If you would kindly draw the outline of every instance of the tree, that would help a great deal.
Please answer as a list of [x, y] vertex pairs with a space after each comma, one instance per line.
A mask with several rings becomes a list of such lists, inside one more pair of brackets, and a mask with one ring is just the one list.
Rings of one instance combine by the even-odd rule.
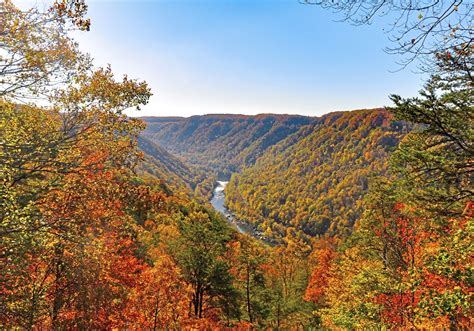
[[441, 324], [448, 326], [453, 329], [469, 328], [472, 324], [472, 294], [470, 290], [474, 284], [473, 277], [474, 269], [469, 260], [472, 256], [473, 248], [472, 238], [474, 234], [473, 218], [474, 214], [472, 202], [468, 202], [462, 215], [458, 218], [451, 218], [433, 234], [435, 238], [434, 243], [427, 247], [425, 255], [425, 268], [422, 277], [420, 300], [419, 304], [426, 318], [437, 320]]
[[[436, 74], [431, 78], [419, 98], [403, 99], [398, 96], [391, 96], [396, 106], [390, 109], [397, 119], [414, 123], [414, 131], [407, 135], [391, 158], [391, 176], [373, 183], [364, 202], [365, 210], [364, 216], [358, 222], [354, 233], [345, 244], [344, 252], [333, 268], [325, 293], [328, 306], [320, 311], [325, 324], [349, 327], [416, 327], [429, 328], [442, 326], [453, 328], [464, 327], [470, 323], [466, 289], [471, 282], [467, 280], [472, 270], [458, 268], [472, 249], [465, 240], [469, 233], [469, 216], [463, 221], [453, 221], [466, 213], [466, 205], [472, 198], [472, 126], [473, 122], [472, 105], [472, 66], [468, 64], [472, 55], [471, 51], [453, 49], [458, 55], [438, 54], [436, 61]], [[445, 247], [455, 243], [459, 246], [449, 254]]]
[[[0, 98], [0, 147], [1, 181], [0, 192], [2, 196], [0, 235], [5, 246], [5, 252], [10, 252], [9, 244], [11, 236], [41, 231], [56, 226], [39, 215], [37, 205], [43, 197], [60, 186], [65, 175], [89, 169], [106, 168], [121, 168], [130, 166], [136, 157], [135, 140], [142, 126], [140, 122], [129, 118], [122, 114], [122, 110], [146, 103], [151, 93], [144, 82], [139, 82], [124, 77], [121, 82], [116, 81], [110, 69], [94, 69], [84, 55], [72, 48], [73, 42], [67, 35], [67, 30], [61, 29], [56, 30], [47, 25], [63, 24], [64, 17], [53, 14], [41, 14], [34, 10], [28, 15], [19, 11], [8, 1], [2, 4], [8, 14], [1, 19], [5, 30], [14, 32], [0, 34], [5, 44], [5, 56], [11, 56], [12, 65], [6, 63], [1, 75], [5, 87]], [[43, 90], [49, 101], [47, 106], [22, 105], [14, 102], [25, 89]], [[52, 64], [39, 61], [55, 61], [53, 57], [40, 52], [48, 51], [47, 47], [32, 44], [31, 40], [44, 43], [58, 48], [50, 51], [59, 59]], [[57, 70], [68, 83], [56, 86]], [[44, 15], [53, 15], [44, 22], [37, 17]], [[24, 47], [32, 47], [38, 50], [23, 50]], [[30, 79], [32, 83], [21, 86]], [[22, 55], [19, 60], [14, 57]]]
[[[405, 99], [395, 95], [391, 97], [396, 106], [390, 109], [398, 119], [411, 122], [417, 125], [416, 129], [406, 137], [392, 159], [397, 170], [414, 189], [413, 193], [419, 201], [427, 207], [433, 208], [442, 213], [450, 213], [455, 212], [458, 216], [463, 209], [465, 201], [474, 199], [473, 183], [474, 159], [474, 81], [472, 77], [472, 65], [468, 67], [460, 65], [448, 56], [438, 58], [438, 64], [439, 74], [434, 75], [420, 93], [420, 97]], [[472, 51], [463, 56], [472, 58]]]
[[269, 255], [269, 251], [260, 244], [250, 237], [242, 236], [232, 243], [231, 251], [229, 250], [228, 258], [232, 266], [231, 273], [234, 275], [236, 286], [240, 290], [242, 299], [242, 312], [248, 322], [252, 325], [263, 325], [270, 312], [270, 292], [266, 287], [265, 270], [264, 265], [268, 263]]
[[81, 26], [88, 26], [88, 20], [82, 18], [86, 11], [86, 7], [82, 1], [56, 1], [54, 5], [50, 10], [43, 12], [33, 8], [23, 11], [16, 7], [10, 0], [0, 2], [0, 46], [2, 53], [0, 60], [0, 97], [20, 102], [40, 98], [47, 100], [60, 84], [67, 83], [70, 78], [82, 68], [90, 67], [90, 59], [79, 52], [77, 44], [67, 35], [68, 31]]
[[145, 269], [138, 277], [136, 284], [130, 292], [126, 309], [125, 314], [127, 322], [122, 326], [128, 328], [151, 329], [156, 330], [170, 328], [182, 328], [187, 323], [188, 317], [188, 309], [190, 289], [185, 283], [181, 276], [180, 272], [170, 256], [155, 251], [153, 255], [154, 265]]
[[[150, 95], [147, 84], [126, 78], [121, 81], [115, 79], [110, 68], [98, 69], [93, 68], [88, 57], [78, 52], [75, 43], [68, 36], [68, 26], [88, 23], [80, 20], [86, 9], [80, 1], [56, 1], [57, 6], [44, 13], [35, 9], [20, 11], [9, 1], [0, 3], [0, 43], [2, 47], [0, 107], [0, 243], [0, 278], [2, 289], [0, 324], [7, 327], [23, 327], [29, 329], [37, 327], [63, 327], [67, 325], [102, 328], [117, 324], [116, 318], [122, 309], [119, 304], [126, 296], [126, 291], [133, 283], [122, 271], [138, 273], [144, 264], [136, 255], [136, 242], [131, 239], [131, 217], [122, 210], [130, 168], [137, 159], [135, 138], [142, 126], [139, 121], [127, 118], [121, 111], [146, 103]], [[31, 97], [43, 97], [42, 102], [24, 104]]]
[[283, 245], [273, 250], [270, 259], [264, 266], [266, 273], [267, 286], [270, 292], [271, 298], [271, 312], [268, 323], [271, 327], [278, 328], [301, 328], [309, 325], [313, 325], [313, 320], [311, 314], [313, 304], [303, 301], [304, 292], [308, 284], [308, 280], [310, 275], [310, 268], [307, 259], [311, 248], [302, 240], [293, 235], [287, 237], [286, 245]]
[[333, 253], [326, 252], [318, 257], [324, 262], [314, 269], [312, 281], [307, 291], [308, 299], [315, 300], [318, 305], [316, 311], [325, 327], [361, 328], [388, 327], [414, 327], [415, 323], [416, 297], [417, 289], [413, 286], [416, 273], [422, 259], [421, 247], [426, 237], [422, 230], [425, 224], [396, 202], [396, 194], [388, 183], [380, 183], [376, 189], [372, 188], [365, 200], [366, 209], [353, 234], [342, 246], [336, 258]]
[[342, 14], [342, 20], [358, 25], [371, 24], [377, 16], [388, 17], [391, 21], [388, 31], [391, 41], [397, 45], [386, 49], [390, 53], [407, 55], [401, 64], [405, 66], [416, 59], [419, 59], [430, 65], [434, 55], [443, 54], [453, 49], [468, 50], [473, 46], [473, 16], [474, 6], [470, 1], [456, 0], [432, 0], [428, 1], [420, 0], [399, 1], [381, 0], [372, 1], [360, 0], [349, 1], [345, 0], [301, 0], [302, 3], [321, 6], [322, 8], [329, 9]]
[[230, 239], [230, 230], [226, 223], [216, 215], [206, 213], [195, 206], [179, 223], [180, 236], [174, 245], [174, 253], [181, 268], [185, 279], [192, 286], [192, 313], [196, 318], [215, 317], [220, 313], [233, 317], [237, 312], [235, 308], [236, 292], [232, 285], [232, 277], [229, 271], [230, 267], [224, 258], [227, 248], [226, 246]]
[[325, 290], [327, 286], [331, 265], [336, 256], [336, 254], [331, 246], [316, 250], [313, 250], [312, 255], [315, 255], [317, 260], [317, 264], [312, 271], [310, 280], [306, 289], [305, 294], [305, 300], [313, 302], [316, 304], [321, 304], [322, 299], [324, 295]]

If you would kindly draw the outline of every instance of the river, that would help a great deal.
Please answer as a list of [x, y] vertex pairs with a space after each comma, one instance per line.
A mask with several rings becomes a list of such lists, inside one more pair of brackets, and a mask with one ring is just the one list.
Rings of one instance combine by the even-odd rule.
[[226, 181], [217, 181], [217, 184], [213, 192], [212, 200], [210, 201], [214, 208], [225, 216], [228, 222], [241, 233], [249, 233], [250, 229], [239, 224], [241, 222], [236, 222], [234, 217], [224, 205], [225, 201], [225, 195], [224, 190], [228, 182]]
[[228, 183], [227, 181], [217, 181], [215, 189], [214, 189], [212, 198], [210, 202], [215, 209], [223, 214], [230, 225], [243, 234], [247, 234], [251, 236], [268, 244], [272, 245], [276, 244], [272, 240], [264, 236], [261, 232], [257, 230], [251, 225], [243, 221], [237, 220], [235, 216], [225, 207], [225, 188]]

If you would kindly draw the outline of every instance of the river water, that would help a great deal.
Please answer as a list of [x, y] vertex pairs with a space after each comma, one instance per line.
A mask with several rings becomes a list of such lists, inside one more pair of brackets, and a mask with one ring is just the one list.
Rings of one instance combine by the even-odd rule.
[[216, 210], [222, 213], [226, 218], [229, 223], [241, 233], [249, 233], [249, 229], [247, 229], [242, 225], [238, 224], [235, 220], [235, 218], [224, 205], [225, 199], [225, 195], [224, 190], [228, 182], [226, 181], [217, 181], [217, 185], [214, 190], [212, 198], [210, 202]]
[[243, 221], [237, 219], [224, 205], [225, 201], [225, 188], [228, 183], [227, 181], [217, 181], [215, 189], [214, 189], [212, 198], [210, 201], [212, 205], [215, 209], [223, 214], [230, 225], [243, 234], [247, 234], [270, 245], [274, 245], [276, 243], [268, 238], [264, 236], [261, 232], [257, 230], [249, 224]]

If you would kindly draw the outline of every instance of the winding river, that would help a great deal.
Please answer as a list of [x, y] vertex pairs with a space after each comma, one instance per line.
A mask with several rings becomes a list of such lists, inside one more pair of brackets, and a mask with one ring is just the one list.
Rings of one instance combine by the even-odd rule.
[[225, 191], [224, 193], [225, 188], [228, 183], [227, 181], [217, 181], [215, 189], [214, 189], [212, 198], [210, 202], [215, 209], [223, 214], [230, 225], [243, 234], [247, 234], [270, 245], [274, 245], [274, 242], [268, 238], [265, 237], [261, 232], [256, 230], [253, 226], [245, 222], [237, 220], [235, 216], [225, 207]]
[[228, 222], [241, 233], [245, 234], [250, 232], [250, 229], [248, 229], [242, 225], [235, 221], [235, 218], [224, 205], [225, 201], [225, 195], [224, 190], [228, 182], [226, 181], [217, 181], [217, 184], [213, 192], [212, 200], [210, 201], [214, 208], [225, 216]]

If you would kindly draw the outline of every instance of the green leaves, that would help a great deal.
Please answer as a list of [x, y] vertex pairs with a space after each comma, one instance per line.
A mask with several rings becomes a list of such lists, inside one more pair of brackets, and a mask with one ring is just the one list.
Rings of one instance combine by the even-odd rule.
[[227, 248], [227, 244], [230, 239], [230, 230], [226, 222], [216, 215], [210, 214], [194, 205], [191, 210], [179, 223], [180, 236], [172, 246], [179, 265], [182, 269], [184, 278], [193, 286], [193, 313], [196, 318], [206, 317], [206, 311], [213, 308], [220, 308], [225, 312], [233, 314], [236, 297], [235, 291], [232, 285], [232, 278], [229, 272], [230, 265], [224, 259]]
[[392, 158], [393, 165], [405, 179], [413, 184], [415, 197], [423, 204], [429, 202], [428, 206], [436, 212], [449, 213], [454, 210], [463, 208], [463, 201], [474, 197], [472, 177], [473, 173], [474, 141], [474, 92], [471, 86], [472, 81], [467, 74], [460, 70], [454, 72], [442, 62], [440, 66], [441, 73], [432, 77], [428, 82], [418, 98], [403, 99], [398, 96], [390, 97], [395, 104], [391, 110], [398, 119], [413, 122], [416, 126], [416, 130], [407, 136], [402, 142], [399, 149]]

